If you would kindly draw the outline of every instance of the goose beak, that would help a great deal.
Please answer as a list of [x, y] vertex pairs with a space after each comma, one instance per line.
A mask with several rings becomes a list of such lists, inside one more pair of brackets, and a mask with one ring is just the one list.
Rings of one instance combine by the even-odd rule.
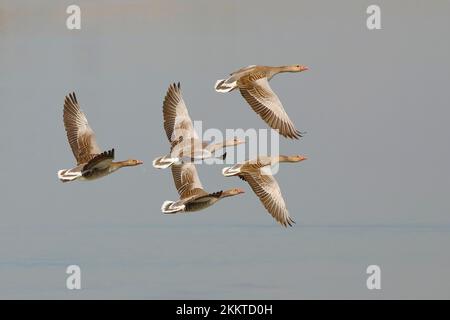
[[303, 161], [309, 159], [305, 156], [299, 156], [300, 161]]
[[309, 70], [310, 69], [306, 66], [300, 66], [300, 72]]
[[136, 163], [138, 164], [136, 165], [140, 165], [144, 163], [143, 161], [139, 160], [138, 159]]

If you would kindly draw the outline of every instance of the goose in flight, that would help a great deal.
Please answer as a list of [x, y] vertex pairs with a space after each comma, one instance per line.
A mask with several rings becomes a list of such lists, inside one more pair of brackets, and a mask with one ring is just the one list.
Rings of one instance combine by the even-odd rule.
[[161, 209], [164, 214], [174, 214], [180, 212], [192, 212], [201, 210], [211, 206], [224, 198], [234, 196], [245, 192], [241, 189], [237, 188], [211, 193], [206, 192], [203, 188], [197, 173], [196, 167], [193, 163], [189, 162], [190, 163], [174, 164], [171, 167], [174, 182], [181, 199], [177, 201], [165, 201], [162, 205]]
[[67, 182], [77, 180], [94, 180], [112, 173], [123, 167], [141, 165], [142, 161], [133, 159], [117, 162], [113, 162], [114, 158], [114, 149], [102, 152], [96, 141], [94, 132], [89, 125], [86, 116], [80, 109], [75, 93], [74, 92], [65, 97], [63, 117], [65, 129], [70, 146], [77, 162], [76, 168], [59, 170], [57, 176], [63, 182]]
[[290, 226], [295, 222], [290, 216], [288, 211], [279, 186], [271, 171], [271, 167], [280, 162], [298, 162], [308, 159], [303, 155], [287, 156], [281, 155], [276, 157], [260, 156], [254, 160], [250, 160], [240, 164], [237, 164], [232, 167], [224, 168], [222, 172], [224, 176], [237, 176], [248, 183], [254, 192], [259, 198], [266, 209], [272, 216], [277, 221], [285, 227]]
[[[194, 128], [185, 103], [181, 94], [180, 83], [177, 84], [173, 83], [169, 87], [163, 103], [163, 110], [164, 128], [168, 139], [171, 144], [171, 149], [169, 154], [164, 156], [159, 157], [153, 160], [153, 167], [161, 169], [167, 168], [176, 163], [180, 163], [184, 157], [192, 161], [196, 159], [202, 160], [214, 157], [217, 150], [223, 149], [229, 146], [233, 146], [241, 144], [245, 142], [238, 139], [237, 137], [217, 143], [211, 143], [200, 140]], [[227, 155], [224, 152], [223, 158]]]
[[252, 65], [247, 67], [242, 68], [234, 72], [226, 79], [218, 80], [215, 85], [215, 90], [222, 93], [231, 91], [238, 88], [244, 98], [256, 113], [272, 128], [278, 131], [282, 135], [287, 138], [297, 139], [302, 136], [300, 131], [297, 130], [284, 109], [282, 104], [279, 98], [271, 88], [269, 82], [275, 74], [286, 72], [300, 72], [308, 70], [307, 66], [297, 65], [283, 66], [277, 67]]

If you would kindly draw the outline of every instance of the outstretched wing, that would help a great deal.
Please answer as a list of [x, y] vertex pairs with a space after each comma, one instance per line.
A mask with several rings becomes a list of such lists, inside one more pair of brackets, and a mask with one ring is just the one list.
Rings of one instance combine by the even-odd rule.
[[285, 111], [281, 102], [273, 90], [272, 90], [266, 77], [264, 75], [263, 77], [247, 82], [239, 80], [238, 83], [241, 94], [256, 113], [273, 129], [278, 129], [280, 134], [286, 137], [297, 139], [301, 137], [301, 133], [297, 130]]
[[193, 127], [192, 121], [188, 113], [186, 105], [182, 97], [180, 87], [180, 83], [176, 84], [174, 83], [169, 86], [168, 90], [163, 103], [163, 109], [164, 127], [167, 136], [171, 144], [178, 143], [180, 138], [185, 141], [189, 139], [199, 139]]
[[242, 179], [248, 182], [248, 183], [254, 192], [259, 198], [262, 203], [267, 210], [273, 217], [277, 221], [284, 226], [291, 226], [294, 222], [290, 216], [280, 190], [278, 183], [270, 172], [264, 167], [253, 173], [245, 173], [241, 175]]
[[74, 92], [73, 92], [65, 97], [63, 118], [68, 140], [78, 165], [85, 163], [101, 152], [100, 148], [97, 145], [94, 132], [89, 125], [85, 114], [81, 111]]
[[198, 195], [207, 195], [207, 192], [204, 191], [197, 172], [196, 168], [194, 164], [189, 162], [190, 163], [176, 164], [172, 165], [171, 168], [174, 182], [181, 199], [190, 197], [195, 194]]

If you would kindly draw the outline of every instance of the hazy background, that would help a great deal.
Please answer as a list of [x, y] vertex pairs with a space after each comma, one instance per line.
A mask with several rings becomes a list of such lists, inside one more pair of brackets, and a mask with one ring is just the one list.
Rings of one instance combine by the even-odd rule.
[[[0, 1], [0, 201], [0, 298], [288, 298], [450, 298], [450, 223], [449, 116], [450, 44], [448, 39], [450, 6], [449, 1], [376, 1], [382, 8], [382, 30], [370, 31], [366, 28], [366, 9], [371, 1]], [[308, 132], [301, 141], [281, 140], [282, 154], [307, 154], [310, 160], [299, 164], [283, 166], [277, 176], [290, 212], [298, 224], [288, 230], [275, 223], [246, 184], [238, 179], [223, 179], [220, 166], [198, 166], [199, 174], [205, 188], [210, 191], [243, 186], [247, 194], [225, 200], [203, 212], [189, 215], [164, 216], [160, 211], [162, 201], [178, 198], [169, 172], [152, 169], [151, 159], [169, 150], [162, 124], [161, 103], [170, 82], [180, 80], [192, 119], [204, 120], [204, 128], [267, 128], [237, 92], [222, 95], [213, 91], [214, 82], [236, 69], [251, 64], [306, 64], [310, 72], [279, 75], [271, 83], [298, 129]], [[143, 166], [127, 169], [93, 183], [59, 183], [56, 171], [75, 164], [63, 129], [62, 110], [64, 96], [74, 89], [102, 148], [115, 147], [117, 160], [132, 157], [147, 161]], [[82, 291], [69, 291], [65, 287], [67, 265], [78, 264], [82, 270]], [[382, 291], [367, 291], [365, 269], [372, 263], [382, 268]], [[66, 6], [75, 3], [82, 9], [82, 30], [66, 30]]]

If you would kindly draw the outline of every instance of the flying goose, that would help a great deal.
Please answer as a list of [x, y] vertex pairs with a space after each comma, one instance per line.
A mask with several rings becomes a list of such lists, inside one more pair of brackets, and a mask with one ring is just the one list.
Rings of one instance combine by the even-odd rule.
[[[168, 139], [171, 144], [171, 149], [169, 154], [153, 160], [153, 167], [161, 169], [167, 168], [176, 163], [180, 163], [184, 157], [192, 160], [199, 159], [203, 160], [209, 158], [215, 157], [215, 152], [226, 147], [238, 145], [246, 142], [235, 138], [216, 143], [211, 143], [200, 140], [194, 129], [191, 118], [188, 113], [186, 105], [181, 94], [180, 83], [177, 84], [173, 83], [169, 87], [163, 103], [163, 110], [164, 128]], [[226, 153], [221, 157], [225, 158]]]
[[177, 201], [165, 201], [162, 205], [161, 209], [164, 214], [172, 214], [180, 212], [192, 212], [201, 210], [211, 206], [220, 200], [224, 198], [244, 193], [242, 189], [237, 188], [211, 193], [206, 192], [203, 188], [197, 173], [196, 167], [193, 163], [189, 162], [190, 163], [174, 164], [171, 167], [174, 182], [181, 199]]
[[222, 93], [231, 91], [238, 88], [246, 101], [252, 108], [270, 127], [279, 131], [284, 137], [297, 139], [303, 135], [296, 128], [285, 111], [281, 102], [276, 94], [270, 87], [269, 82], [275, 74], [286, 72], [300, 72], [308, 70], [307, 66], [297, 65], [275, 67], [251, 65], [240, 69], [230, 74], [230, 78], [218, 80], [215, 85], [215, 90]]
[[58, 178], [63, 182], [67, 182], [77, 180], [94, 180], [114, 172], [123, 167], [141, 165], [142, 161], [133, 159], [117, 162], [113, 162], [114, 158], [114, 148], [108, 151], [102, 152], [96, 141], [94, 132], [89, 125], [86, 116], [80, 109], [75, 93], [73, 92], [65, 97], [63, 118], [68, 140], [77, 162], [77, 166], [71, 169], [58, 170]]
[[288, 211], [279, 186], [272, 174], [271, 167], [280, 162], [298, 162], [308, 159], [302, 155], [288, 156], [281, 155], [277, 157], [260, 156], [254, 160], [250, 160], [240, 164], [237, 164], [232, 167], [227, 167], [222, 170], [222, 174], [227, 177], [232, 176], [237, 176], [248, 183], [254, 192], [259, 198], [262, 203], [267, 210], [273, 217], [276, 220], [285, 227], [290, 226], [295, 222], [290, 216]]

